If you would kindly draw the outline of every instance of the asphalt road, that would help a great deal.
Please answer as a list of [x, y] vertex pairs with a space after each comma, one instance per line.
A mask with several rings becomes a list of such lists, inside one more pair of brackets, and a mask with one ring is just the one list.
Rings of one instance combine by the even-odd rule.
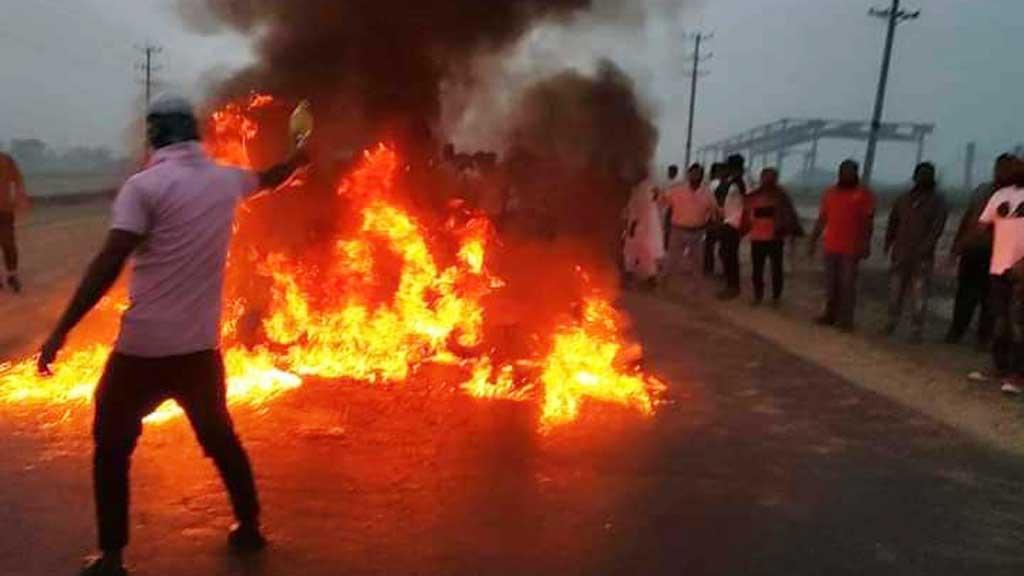
[[[238, 560], [226, 554], [223, 537], [232, 519], [216, 475], [181, 422], [149, 428], [137, 452], [133, 472], [133, 540], [128, 555], [137, 575], [388, 575], [745, 574], [1020, 574], [1024, 568], [1024, 462], [971, 441], [955, 430], [858, 387], [722, 320], [711, 308], [689, 311], [649, 296], [632, 295], [625, 298], [648, 354], [648, 367], [670, 383], [666, 403], [651, 420], [610, 409], [589, 409], [581, 422], [546, 435], [538, 434], [532, 405], [479, 402], [413, 383], [401, 388], [314, 381], [270, 406], [267, 412], [239, 411], [235, 416], [257, 470], [272, 547], [258, 559]], [[72, 574], [93, 540], [87, 410], [42, 427], [34, 414], [0, 412], [0, 575]]]

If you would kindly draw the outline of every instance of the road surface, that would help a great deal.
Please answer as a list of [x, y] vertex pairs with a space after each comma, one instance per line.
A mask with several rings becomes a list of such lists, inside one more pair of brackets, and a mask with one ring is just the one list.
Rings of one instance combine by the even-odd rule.
[[[478, 401], [412, 383], [397, 388], [314, 381], [271, 404], [266, 411], [238, 410], [235, 419], [254, 460], [272, 547], [259, 557], [243, 560], [227, 555], [223, 536], [232, 519], [217, 477], [181, 421], [147, 428], [133, 465], [133, 540], [127, 556], [137, 575], [493, 575], [639, 574], [658, 575], [1024, 574], [1024, 458], [868, 388], [749, 330], [739, 308], [683, 305], [652, 295], [630, 293], [622, 300], [647, 351], [646, 366], [669, 384], [665, 402], [651, 419], [611, 409], [589, 409], [578, 423], [545, 435], [537, 432], [535, 408], [528, 404]], [[26, 576], [72, 574], [93, 543], [88, 412], [75, 410], [64, 421], [43, 426], [31, 413], [0, 411], [0, 574]]]

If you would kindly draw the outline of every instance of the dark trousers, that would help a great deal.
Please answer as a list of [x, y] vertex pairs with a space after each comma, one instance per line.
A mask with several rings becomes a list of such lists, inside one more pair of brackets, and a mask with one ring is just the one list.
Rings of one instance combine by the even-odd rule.
[[717, 250], [719, 239], [719, 235], [720, 225], [711, 225], [706, 232], [704, 246], [704, 274], [707, 276], [713, 276], [715, 272], [715, 263], [717, 256]]
[[990, 277], [990, 288], [991, 308], [995, 321], [994, 326], [993, 359], [996, 369], [1004, 374], [1024, 374], [1024, 334], [1021, 329], [1024, 324], [1021, 302], [1015, 293], [1015, 285], [1008, 275]]
[[718, 236], [718, 242], [719, 254], [724, 270], [727, 288], [732, 291], [738, 292], [740, 288], [740, 272], [739, 253], [741, 237], [739, 231], [729, 225], [724, 225], [719, 229]]
[[923, 332], [925, 321], [927, 317], [931, 283], [935, 263], [929, 259], [923, 259], [904, 262], [895, 262], [891, 264], [889, 283], [890, 294], [889, 301], [889, 320], [892, 327], [896, 326], [902, 317], [905, 302], [910, 299], [911, 315], [915, 333], [919, 335]]
[[775, 300], [781, 299], [784, 286], [784, 272], [783, 268], [784, 250], [783, 240], [773, 240], [771, 241], [752, 241], [751, 250], [753, 269], [752, 277], [755, 296], [757, 300], [763, 299], [765, 290], [765, 271], [766, 261], [770, 260], [772, 277], [772, 295]]
[[109, 358], [96, 393], [94, 429], [94, 485], [100, 550], [117, 552], [127, 544], [129, 528], [129, 473], [131, 456], [142, 430], [142, 420], [166, 400], [174, 399], [184, 411], [206, 455], [213, 460], [229, 493], [236, 518], [243, 523], [258, 522], [259, 505], [249, 460], [236, 434], [226, 405], [223, 361], [218, 351], [205, 351], [188, 355], [158, 358], [142, 358], [113, 353]]
[[967, 331], [974, 316], [975, 310], [980, 308], [978, 324], [978, 340], [987, 343], [992, 337], [994, 321], [989, 294], [990, 278], [991, 251], [985, 250], [966, 251], [960, 259], [958, 271], [957, 289], [952, 323], [948, 334], [951, 338], [959, 340]]
[[0, 211], [0, 250], [3, 254], [4, 265], [8, 273], [16, 272], [18, 267], [18, 252], [16, 243], [14, 223], [15, 221], [14, 212]]
[[825, 254], [826, 308], [824, 314], [826, 320], [845, 328], [853, 328], [857, 294], [857, 282], [860, 260], [859, 256], [854, 256], [830, 253]]

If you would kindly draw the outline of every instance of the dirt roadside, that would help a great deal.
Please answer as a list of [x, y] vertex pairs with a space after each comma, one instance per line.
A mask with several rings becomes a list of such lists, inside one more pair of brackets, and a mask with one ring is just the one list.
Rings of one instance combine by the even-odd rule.
[[1024, 454], [1024, 402], [1000, 394], [998, 380], [975, 382], [966, 377], [972, 372], [991, 373], [991, 356], [976, 346], [971, 332], [959, 346], [941, 342], [948, 325], [954, 281], [947, 270], [936, 280], [932, 309], [928, 319], [925, 344], [908, 343], [909, 320], [905, 317], [897, 335], [888, 339], [880, 333], [887, 315], [887, 280], [884, 261], [878, 254], [863, 268], [860, 282], [857, 327], [855, 334], [843, 334], [836, 330], [815, 325], [812, 320], [820, 313], [824, 299], [822, 262], [807, 260], [804, 244], [798, 244], [794, 250], [787, 248], [787, 285], [782, 305], [778, 308], [766, 305], [755, 307], [750, 304], [749, 258], [744, 258], [743, 298], [727, 303], [718, 302], [711, 296], [719, 283], [701, 281], [701, 288], [691, 295], [679, 279], [663, 296], [682, 306], [699, 306], [712, 308], [728, 322], [751, 331], [804, 359], [823, 367], [862, 387], [876, 392], [952, 426], [985, 443], [1014, 454]]
[[62, 206], [38, 206], [18, 220], [17, 233], [20, 252], [20, 274], [25, 287], [22, 294], [13, 294], [8, 289], [0, 292], [0, 363], [31, 352], [56, 320], [88, 262], [100, 246], [106, 229], [109, 206], [109, 202], [101, 199], [94, 202]]

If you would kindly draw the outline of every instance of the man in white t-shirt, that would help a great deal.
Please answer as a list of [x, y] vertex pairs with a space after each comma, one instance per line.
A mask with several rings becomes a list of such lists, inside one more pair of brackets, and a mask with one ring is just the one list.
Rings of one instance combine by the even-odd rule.
[[728, 158], [724, 176], [715, 193], [720, 205], [723, 223], [718, 229], [718, 239], [719, 257], [722, 262], [727, 286], [717, 296], [723, 300], [731, 300], [740, 296], [740, 263], [739, 256], [744, 205], [744, 200], [747, 191], [745, 179], [745, 160], [742, 155], [736, 154]]
[[153, 102], [147, 117], [147, 133], [154, 152], [146, 167], [126, 182], [113, 203], [111, 227], [104, 246], [91, 264], [74, 297], [40, 352], [39, 371], [47, 375], [68, 334], [110, 289], [131, 257], [130, 305], [122, 319], [119, 335], [95, 394], [94, 443], [94, 479], [100, 555], [86, 566], [82, 576], [120, 576], [125, 574], [121, 554], [128, 541], [129, 515], [128, 504], [130, 459], [142, 430], [142, 420], [166, 400], [174, 399], [185, 412], [206, 455], [214, 461], [227, 488], [238, 524], [228, 538], [234, 550], [253, 551], [266, 545], [259, 526], [259, 504], [249, 460], [234, 430], [226, 404], [224, 370], [219, 348], [223, 276], [236, 206], [261, 190], [271, 190], [283, 184], [307, 160], [302, 148], [287, 162], [261, 173], [216, 165], [203, 150], [191, 105], [182, 98], [164, 97]]
[[[991, 279], [990, 294], [995, 322], [995, 335], [993, 347], [993, 357], [997, 370], [1004, 375], [1020, 377], [1024, 372], [1024, 335], [1021, 330], [1019, 309], [1022, 303], [1016, 292], [1019, 287], [1020, 280], [1014, 278], [1013, 270], [1024, 258], [1024, 187], [1021, 181], [1021, 165], [1018, 159], [1016, 170], [1015, 185], [1004, 188], [994, 193], [979, 217], [979, 224], [994, 226], [993, 252], [990, 269]], [[1009, 380], [1004, 383], [1003, 391], [1015, 395], [1022, 392], [1019, 384]]]
[[[663, 271], [666, 276], [688, 273], [694, 276], [699, 275], [702, 267], [703, 252], [702, 248], [708, 226], [713, 223], [717, 215], [718, 207], [710, 191], [704, 184], [704, 167], [696, 163], [688, 168], [686, 181], [670, 185], [662, 197], [661, 203], [669, 212], [670, 229], [668, 239], [668, 256]], [[679, 169], [674, 165], [669, 168], [670, 178], [674, 178]]]

